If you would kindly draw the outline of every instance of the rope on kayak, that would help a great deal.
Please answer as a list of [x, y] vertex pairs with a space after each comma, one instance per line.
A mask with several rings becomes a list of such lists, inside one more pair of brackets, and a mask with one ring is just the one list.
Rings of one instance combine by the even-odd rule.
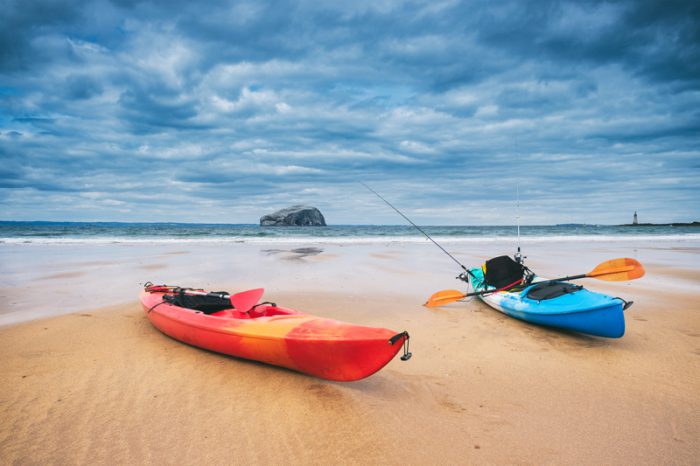
[[[149, 292], [151, 292], [153, 287], [157, 287], [152, 282], [148, 281], [144, 284], [144, 289]], [[150, 314], [151, 311], [162, 304], [164, 304], [166, 301], [163, 299], [161, 302], [157, 303], [151, 307], [147, 310], [147, 314]], [[161, 287], [167, 287], [167, 285], [161, 285]]]
[[266, 302], [259, 303], [253, 306], [248, 312], [255, 310], [257, 307], [265, 305], [269, 305], [276, 308], [277, 306], [277, 304], [273, 302], [268, 301], [264, 301]]
[[495, 290], [484, 293], [482, 294], [485, 296], [499, 292], [507, 290], [517, 285], [522, 283], [525, 279], [519, 279], [514, 282], [503, 287]]
[[163, 300], [160, 302], [155, 304], [155, 305], [148, 309], [147, 314], [150, 314], [151, 311], [157, 307], [167, 302], [168, 301]]

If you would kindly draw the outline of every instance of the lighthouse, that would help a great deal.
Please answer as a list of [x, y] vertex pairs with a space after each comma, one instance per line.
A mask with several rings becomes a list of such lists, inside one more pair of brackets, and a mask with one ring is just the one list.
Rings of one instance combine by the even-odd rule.
[[633, 225], [637, 225], [638, 223], [638, 218], [637, 213], [635, 210], [633, 217]]

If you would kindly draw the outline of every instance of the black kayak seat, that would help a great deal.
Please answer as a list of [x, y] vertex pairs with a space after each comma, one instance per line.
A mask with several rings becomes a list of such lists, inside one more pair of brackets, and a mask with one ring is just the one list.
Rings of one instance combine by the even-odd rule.
[[516, 282], [524, 278], [525, 272], [525, 267], [521, 264], [517, 262], [509, 256], [506, 255], [493, 258], [486, 261], [483, 267], [484, 275], [484, 281], [486, 285], [499, 289], [511, 285], [515, 286]]

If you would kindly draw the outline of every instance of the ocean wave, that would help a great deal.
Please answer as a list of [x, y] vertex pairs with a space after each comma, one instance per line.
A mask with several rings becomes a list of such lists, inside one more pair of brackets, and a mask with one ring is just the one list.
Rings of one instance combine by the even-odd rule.
[[[0, 237], [0, 244], [23, 245], [69, 245], [90, 244], [94, 245], [117, 244], [232, 244], [236, 243], [253, 244], [297, 244], [302, 243], [325, 244], [352, 244], [423, 243], [429, 241], [426, 237], [410, 236], [325, 236], [321, 237], [305, 236], [271, 236], [187, 237], [53, 237]], [[593, 242], [597, 243], [618, 242], [685, 242], [700, 241], [700, 234], [690, 233], [688, 234], [664, 235], [561, 235], [525, 236], [520, 238], [520, 243], [561, 242]], [[433, 236], [437, 242], [447, 244], [514, 242], [518, 240], [516, 236]]]

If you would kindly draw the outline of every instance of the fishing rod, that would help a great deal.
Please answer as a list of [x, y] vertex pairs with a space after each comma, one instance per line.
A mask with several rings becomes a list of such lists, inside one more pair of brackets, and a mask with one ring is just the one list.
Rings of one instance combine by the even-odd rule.
[[412, 221], [388, 201], [378, 193], [363, 182], [361, 182], [362, 185], [377, 196], [382, 200], [400, 215], [413, 226], [417, 229], [431, 241], [446, 254], [463, 269], [466, 273], [471, 275], [468, 269], [462, 264], [452, 255], [439, 244], [429, 235], [421, 228]]

